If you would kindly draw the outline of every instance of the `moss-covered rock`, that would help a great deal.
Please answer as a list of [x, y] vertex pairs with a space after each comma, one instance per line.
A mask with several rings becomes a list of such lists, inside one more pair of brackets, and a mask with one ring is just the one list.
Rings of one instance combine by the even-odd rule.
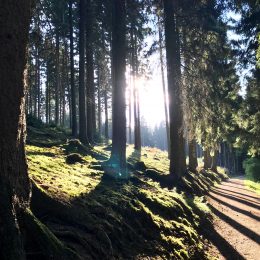
[[73, 153], [68, 155], [67, 155], [66, 159], [66, 163], [68, 164], [83, 163], [84, 161], [81, 155], [77, 153]]

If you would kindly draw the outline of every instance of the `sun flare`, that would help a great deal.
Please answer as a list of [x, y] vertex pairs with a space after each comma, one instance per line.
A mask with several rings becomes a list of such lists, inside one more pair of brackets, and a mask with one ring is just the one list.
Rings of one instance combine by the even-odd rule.
[[[164, 112], [164, 101], [162, 85], [161, 76], [162, 75], [156, 74], [152, 78], [148, 79], [143, 77], [139, 77], [136, 81], [136, 88], [139, 93], [140, 105], [140, 115], [141, 121], [151, 127], [154, 127], [164, 121], [165, 121]], [[127, 92], [129, 92], [129, 88], [130, 84], [128, 84]], [[129, 94], [127, 98], [129, 105]], [[132, 108], [133, 106], [133, 96], [132, 98]], [[127, 113], [127, 115], [129, 121], [129, 116]], [[133, 128], [133, 123], [132, 126]]]

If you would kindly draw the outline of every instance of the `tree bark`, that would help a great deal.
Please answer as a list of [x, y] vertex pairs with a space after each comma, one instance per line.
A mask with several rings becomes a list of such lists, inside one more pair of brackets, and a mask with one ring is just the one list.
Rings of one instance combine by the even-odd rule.
[[114, 177], [119, 178], [127, 178], [128, 176], [126, 168], [126, 118], [125, 111], [126, 105], [125, 96], [126, 80], [125, 78], [126, 62], [126, 12], [125, 8], [126, 8], [124, 0], [113, 0], [112, 23], [112, 87], [113, 85], [112, 93], [112, 125], [113, 129], [112, 138], [112, 149], [110, 161], [115, 171]]
[[50, 86], [49, 88], [50, 80], [50, 68], [49, 61], [47, 61], [46, 72], [46, 97], [45, 112], [46, 124], [49, 124], [49, 98]]
[[59, 101], [60, 83], [60, 53], [59, 55], [60, 49], [60, 38], [59, 33], [57, 28], [56, 31], [56, 54], [55, 52], [56, 60], [56, 75], [55, 92], [55, 124], [58, 125], [59, 123]]
[[79, 5], [79, 14], [80, 18], [79, 25], [79, 138], [82, 143], [87, 144], [88, 144], [88, 141], [86, 127], [86, 103], [85, 86], [84, 82], [85, 78], [85, 29], [85, 0], [80, 0]]
[[96, 129], [95, 108], [95, 103], [94, 82], [94, 71], [93, 62], [94, 64], [93, 57], [93, 34], [92, 30], [93, 24], [93, 20], [92, 22], [93, 16], [92, 11], [93, 11], [92, 7], [93, 3], [91, 0], [87, 0], [86, 13], [86, 56], [87, 68], [86, 66], [87, 74], [86, 86], [87, 92], [87, 134], [89, 142], [92, 143], [94, 142], [94, 136]]
[[39, 52], [39, 48], [37, 45], [36, 50], [36, 70], [37, 72], [36, 76], [36, 80], [37, 84], [36, 83], [37, 89], [37, 118], [40, 119], [41, 119], [41, 112], [40, 114], [41, 106], [41, 94], [40, 77], [40, 63]]
[[97, 88], [98, 94], [97, 92], [98, 104], [98, 137], [100, 140], [101, 136], [101, 130], [102, 120], [101, 116], [102, 118], [101, 111], [101, 94], [100, 77], [100, 68], [98, 64], [97, 69]]
[[108, 130], [109, 132], [108, 126], [109, 128], [108, 123], [108, 100], [107, 87], [105, 86], [104, 96], [104, 100], [105, 114], [105, 138], [107, 143], [109, 139], [109, 135]]
[[131, 66], [132, 70], [133, 88], [133, 94], [134, 114], [134, 149], [138, 151], [142, 150], [141, 149], [141, 140], [140, 117], [139, 106], [140, 108], [139, 101], [139, 90], [137, 86], [136, 85], [136, 80], [138, 72], [138, 60], [137, 56], [136, 35], [134, 35], [133, 25], [132, 23], [131, 30], [131, 34], [130, 39], [131, 37]]
[[211, 159], [212, 157], [211, 164], [211, 169], [212, 171], [217, 172], [217, 163], [218, 155], [218, 151], [217, 148], [214, 152], [213, 158], [212, 156]]
[[70, 29], [70, 74], [71, 94], [71, 114], [72, 130], [72, 134], [75, 138], [77, 135], [77, 120], [76, 113], [77, 115], [76, 106], [76, 98], [75, 79], [74, 59], [74, 46], [73, 27], [72, 7], [73, 0], [70, 0], [69, 3], [69, 17], [70, 25], [69, 23]]
[[7, 260], [25, 259], [25, 255], [21, 238], [19, 225], [17, 221], [18, 215], [29, 206], [31, 189], [28, 175], [24, 149], [25, 129], [25, 110], [24, 102], [25, 98], [24, 77], [24, 71], [26, 63], [26, 48], [28, 36], [30, 16], [31, 1], [27, 0], [13, 1], [15, 0], [5, 0], [0, 2], [0, 93], [0, 119], [1, 121], [0, 134], [0, 221], [1, 225], [0, 230], [0, 259]]
[[130, 70], [129, 77], [129, 92], [128, 97], [129, 109], [128, 107], [129, 111], [129, 130], [128, 134], [129, 144], [133, 143], [132, 142], [132, 79], [131, 72]]
[[170, 139], [169, 124], [169, 120], [167, 104], [166, 87], [164, 74], [164, 70], [163, 53], [163, 43], [162, 45], [163, 39], [162, 34], [162, 30], [159, 17], [158, 15], [158, 23], [159, 41], [159, 45], [160, 59], [160, 63], [162, 82], [163, 91], [164, 101], [165, 121], [166, 130], [167, 140], [167, 144], [168, 156], [170, 159]]
[[171, 141], [170, 149], [170, 173], [173, 179], [179, 180], [186, 170], [186, 166], [184, 150], [183, 127], [183, 122], [182, 99], [181, 95], [180, 72], [180, 60], [179, 62], [180, 49], [178, 37], [179, 37], [178, 32], [176, 28], [176, 24], [174, 14], [175, 11], [174, 6], [174, 1], [170, 0], [164, 0], [165, 31], [166, 50], [167, 66], [168, 89], [169, 99], [169, 112], [170, 134], [170, 143]]
[[192, 138], [192, 139], [188, 141], [189, 158], [189, 170], [190, 170], [194, 172], [195, 172], [198, 165], [197, 156], [196, 146], [196, 142], [194, 138]]
[[211, 161], [210, 150], [207, 148], [206, 148], [203, 154], [204, 158], [204, 169], [207, 169], [211, 168]]

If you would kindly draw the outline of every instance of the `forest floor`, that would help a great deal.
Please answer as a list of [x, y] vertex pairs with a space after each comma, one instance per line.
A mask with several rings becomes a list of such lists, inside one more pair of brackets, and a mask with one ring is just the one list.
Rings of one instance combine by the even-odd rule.
[[[168, 173], [169, 161], [166, 153], [154, 148], [143, 147], [141, 152], [136, 152], [130, 144], [127, 149], [128, 168], [130, 173], [130, 178], [126, 181], [113, 180], [106, 175], [102, 167], [102, 163], [109, 158], [111, 145], [98, 145], [93, 148], [86, 148], [76, 140], [69, 141], [69, 134], [62, 129], [42, 127], [38, 128], [28, 126], [28, 138], [26, 148], [30, 177], [34, 183], [33, 187], [31, 208], [36, 217], [51, 230], [64, 245], [77, 253], [79, 259], [212, 259], [207, 250], [208, 246], [201, 232], [201, 227], [205, 226], [207, 230], [213, 230], [209, 223], [210, 215], [210, 210], [203, 195], [212, 187], [228, 177], [220, 168], [218, 173], [202, 170], [197, 173], [188, 172], [176, 187]], [[49, 259], [49, 254], [37, 237], [32, 244], [27, 244], [27, 260], [34, 260]]]
[[256, 260], [260, 259], [260, 226], [259, 222], [260, 218], [260, 196], [254, 192], [251, 191], [245, 186], [243, 177], [236, 177], [223, 182], [219, 185], [211, 190], [207, 197], [208, 203], [213, 215], [214, 230], [208, 235], [209, 240], [213, 243], [213, 245], [210, 250], [212, 255], [214, 255], [219, 259], [237, 259]]

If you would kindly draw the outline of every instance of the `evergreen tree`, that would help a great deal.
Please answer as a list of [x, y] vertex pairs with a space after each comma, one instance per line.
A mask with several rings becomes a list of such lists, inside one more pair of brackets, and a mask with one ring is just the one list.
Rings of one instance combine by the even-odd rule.
[[126, 82], [125, 78], [126, 62], [126, 10], [125, 1], [119, 0], [113, 1], [112, 24], [112, 85], [113, 89], [112, 104], [112, 149], [111, 154], [110, 163], [115, 170], [113, 173], [114, 177], [119, 178], [127, 178], [128, 174], [126, 168], [126, 122], [125, 105], [126, 107], [125, 96]]

